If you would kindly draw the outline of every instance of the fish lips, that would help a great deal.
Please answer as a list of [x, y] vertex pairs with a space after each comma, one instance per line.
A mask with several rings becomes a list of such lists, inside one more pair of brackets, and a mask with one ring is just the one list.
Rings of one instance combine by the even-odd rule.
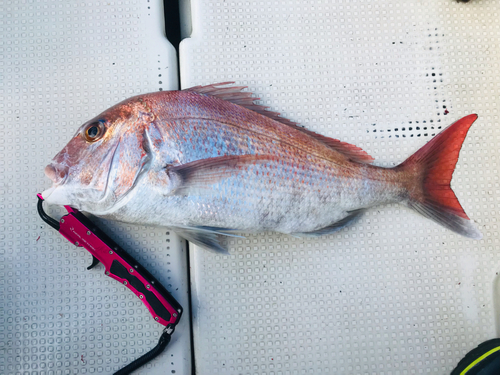
[[64, 183], [68, 176], [69, 167], [52, 163], [46, 166], [44, 171], [46, 176], [53, 181], [54, 184], [59, 185]]
[[69, 198], [64, 192], [63, 184], [65, 183], [68, 178], [68, 172], [69, 168], [64, 166], [59, 165], [52, 163], [45, 167], [45, 174], [53, 183], [52, 187], [42, 192], [42, 196], [45, 201], [50, 204], [66, 205], [70, 204]]
[[110, 204], [113, 200], [109, 195], [113, 195], [109, 188], [109, 177], [116, 151], [120, 142], [116, 142], [104, 155], [101, 162], [101, 168], [107, 167], [100, 173], [92, 176], [91, 180], [83, 185], [81, 181], [82, 167], [85, 163], [80, 160], [71, 160], [71, 157], [63, 150], [57, 155], [50, 164], [45, 167], [44, 173], [53, 183], [50, 188], [42, 192], [42, 196], [47, 204], [64, 205], [72, 206], [77, 209], [89, 209], [104, 203]]

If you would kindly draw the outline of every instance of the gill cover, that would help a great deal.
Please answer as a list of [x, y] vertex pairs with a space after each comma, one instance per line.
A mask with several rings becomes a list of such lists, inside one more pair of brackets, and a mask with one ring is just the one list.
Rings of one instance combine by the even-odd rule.
[[[143, 146], [143, 140], [144, 128], [154, 120], [154, 116], [151, 111], [149, 105], [140, 97], [134, 97], [117, 104], [82, 126], [73, 138], [54, 158], [51, 164], [45, 168], [47, 176], [53, 180], [53, 186], [42, 194], [49, 204], [70, 205], [82, 210], [97, 214], [105, 213], [128, 194], [133, 187], [148, 161], [149, 157]], [[52, 171], [64, 171], [66, 175], [62, 178]]]

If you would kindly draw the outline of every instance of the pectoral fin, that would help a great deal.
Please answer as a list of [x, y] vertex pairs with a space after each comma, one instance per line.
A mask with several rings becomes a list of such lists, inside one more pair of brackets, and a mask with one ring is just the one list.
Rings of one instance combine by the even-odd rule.
[[166, 166], [165, 171], [168, 175], [177, 179], [176, 188], [171, 194], [185, 194], [186, 189], [208, 189], [214, 184], [224, 179], [232, 176], [254, 165], [275, 161], [276, 157], [269, 155], [228, 155], [224, 156], [204, 159], [176, 166]]

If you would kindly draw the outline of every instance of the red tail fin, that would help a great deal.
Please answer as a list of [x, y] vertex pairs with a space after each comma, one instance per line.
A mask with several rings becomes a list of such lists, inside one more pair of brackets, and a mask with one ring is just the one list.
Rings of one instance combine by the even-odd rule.
[[409, 205], [425, 216], [458, 233], [471, 238], [479, 239], [483, 236], [470, 221], [459, 202], [450, 185], [452, 177], [462, 144], [472, 123], [477, 119], [478, 115], [472, 114], [457, 121], [448, 127], [400, 165], [396, 167], [412, 174], [413, 178], [411, 182]]

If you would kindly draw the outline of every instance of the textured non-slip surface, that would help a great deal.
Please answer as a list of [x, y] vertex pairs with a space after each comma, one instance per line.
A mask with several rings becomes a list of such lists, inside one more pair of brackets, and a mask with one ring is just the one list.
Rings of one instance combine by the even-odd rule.
[[[121, 1], [88, 1], [84, 2], [32, 1], [3, 2], [0, 11], [0, 174], [0, 374], [110, 374], [156, 346], [163, 327], [155, 322], [142, 302], [122, 285], [105, 276], [102, 264], [87, 272], [92, 256], [82, 248], [76, 248], [40, 219], [36, 211], [37, 193], [51, 186], [43, 171], [45, 166], [68, 141], [81, 124], [117, 102], [139, 93], [176, 88], [177, 78], [175, 52], [163, 35], [163, 2], [125, 0]], [[191, 374], [191, 364], [185, 245], [173, 234], [161, 229], [102, 222], [103, 229], [149, 270], [174, 296], [184, 308], [185, 314], [165, 352], [137, 374]]]
[[[181, 45], [181, 78], [183, 87], [233, 80], [249, 86], [266, 105], [310, 129], [361, 146], [376, 159], [378, 165], [391, 166], [401, 162], [441, 128], [464, 115], [477, 112], [480, 116], [466, 139], [452, 184], [465, 210], [483, 232], [483, 241], [471, 241], [456, 235], [406, 209], [397, 206], [381, 207], [368, 212], [356, 225], [320, 239], [301, 239], [270, 233], [227, 239], [231, 256], [220, 256], [195, 248], [191, 251], [196, 369], [198, 374], [448, 374], [463, 355], [481, 342], [499, 335], [500, 327], [498, 199], [500, 71], [500, 4], [495, 0], [475, 0], [460, 4], [453, 0], [395, 1], [191, 1], [193, 36]], [[87, 271], [91, 256], [82, 248], [74, 248], [36, 215], [36, 194], [50, 185], [42, 170], [82, 123], [122, 99], [139, 93], [176, 87], [174, 51], [163, 36], [161, 1], [18, 2], [2, 4], [0, 12], [0, 226], [0, 374], [48, 374], [111, 373], [154, 346], [162, 330], [139, 300], [124, 287], [104, 275], [102, 265]], [[102, 228], [150, 270], [182, 304], [186, 312], [165, 353], [138, 373], [147, 374], [187, 374], [191, 371], [185, 254], [183, 242], [168, 230], [102, 222]]]
[[460, 202], [485, 236], [481, 241], [467, 240], [400, 206], [379, 207], [368, 212], [359, 222], [341, 232], [316, 239], [300, 239], [272, 233], [246, 235], [246, 239], [228, 238], [229, 256], [217, 255], [194, 247], [190, 250], [193, 294], [194, 340], [197, 374], [449, 374], [466, 352], [497, 335], [500, 300], [498, 285], [500, 235], [497, 222], [500, 187], [498, 178], [500, 77], [500, 4], [494, 0], [459, 3], [449, 0], [404, 2], [393, 0], [380, 2], [366, 1], [192, 1], [193, 35], [180, 46], [182, 87], [234, 80], [249, 87], [264, 104], [312, 130], [361, 146], [383, 166], [395, 166], [418, 149], [443, 127], [470, 113], [480, 114], [464, 144], [452, 183]]

